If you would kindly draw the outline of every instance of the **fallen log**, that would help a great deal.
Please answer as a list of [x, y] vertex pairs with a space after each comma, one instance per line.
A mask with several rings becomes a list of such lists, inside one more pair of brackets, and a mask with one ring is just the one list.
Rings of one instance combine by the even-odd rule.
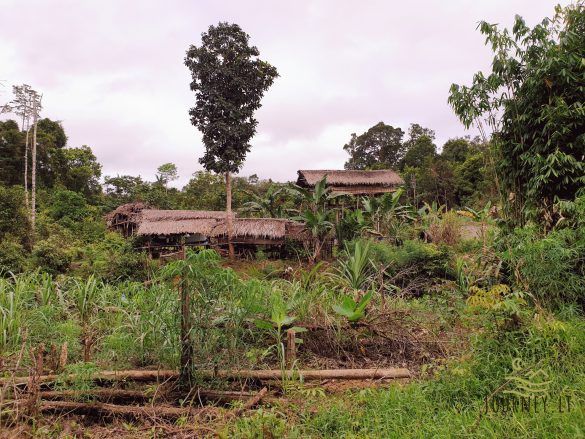
[[45, 412], [54, 412], [52, 411], [82, 413], [92, 415], [105, 415], [141, 418], [147, 417], [152, 418], [177, 418], [194, 414], [198, 411], [191, 407], [150, 406], [126, 406], [97, 402], [85, 403], [65, 401], [48, 401], [40, 403], [40, 411]]
[[[307, 380], [314, 380], [337, 379], [342, 380], [387, 379], [410, 378], [411, 374], [409, 370], [405, 368], [388, 368], [386, 369], [342, 369], [320, 370], [301, 370], [285, 371], [285, 375], [288, 379], [297, 377]], [[229, 378], [245, 378], [263, 380], [278, 380], [282, 378], [282, 371], [278, 370], [220, 370], [212, 377]], [[203, 371], [208, 373], [212, 371]]]
[[[96, 373], [91, 377], [95, 380], [116, 381], [126, 380], [135, 381], [163, 381], [169, 379], [175, 379], [179, 374], [173, 370], [125, 370], [123, 371], [104, 371]], [[29, 377], [13, 377], [0, 379], [0, 385], [18, 385], [27, 384]], [[51, 374], [49, 375], [42, 375], [38, 377], [38, 382], [41, 383], [53, 382], [60, 378], [69, 377], [62, 375]], [[70, 377], [76, 377], [73, 373]]]
[[117, 389], [91, 389], [87, 390], [75, 390], [53, 391], [41, 391], [39, 395], [41, 399], [47, 400], [72, 398], [83, 397], [97, 397], [107, 399], [134, 399], [138, 400], [151, 398], [153, 396], [147, 396], [144, 391]]
[[[320, 370], [296, 370], [284, 372], [288, 378], [301, 377], [305, 380], [314, 380], [337, 379], [341, 380], [378, 379], [387, 379], [410, 378], [411, 374], [407, 368], [386, 368], [384, 369], [342, 369]], [[122, 380], [139, 381], [157, 381], [178, 378], [178, 372], [171, 370], [127, 370], [125, 371], [102, 371], [93, 375], [93, 380], [116, 381]], [[282, 376], [282, 370], [247, 370], [198, 370], [195, 375], [205, 378], [244, 378], [262, 380], [280, 380]], [[17, 385], [27, 384], [30, 378], [26, 377], [0, 378], [0, 385], [8, 384]], [[59, 375], [44, 375], [36, 377], [39, 383], [45, 383], [55, 381]]]

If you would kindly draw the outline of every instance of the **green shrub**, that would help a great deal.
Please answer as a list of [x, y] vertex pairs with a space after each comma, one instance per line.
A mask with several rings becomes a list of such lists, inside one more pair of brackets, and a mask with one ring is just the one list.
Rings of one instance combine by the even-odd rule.
[[64, 273], [70, 266], [72, 259], [70, 252], [67, 250], [62, 241], [59, 240], [57, 236], [52, 236], [36, 244], [32, 254], [33, 262], [35, 266], [48, 273], [53, 274]]
[[585, 306], [585, 228], [555, 230], [545, 236], [540, 236], [536, 228], [517, 229], [500, 242], [500, 256], [506, 265], [507, 275], [517, 288], [531, 293], [540, 304], [557, 308], [564, 303], [579, 303]]
[[117, 233], [111, 232], [105, 234], [103, 238], [99, 242], [89, 243], [78, 249], [76, 253], [74, 268], [72, 274], [82, 277], [87, 277], [93, 275], [105, 281], [109, 282], [129, 280], [145, 280], [148, 274], [149, 266], [147, 258], [144, 253], [134, 250], [132, 245], [132, 241], [125, 239]]
[[6, 235], [0, 242], [0, 276], [1, 276], [9, 272], [14, 273], [22, 273], [25, 269], [27, 260], [25, 256], [26, 252], [21, 242], [21, 240], [12, 235]]
[[448, 247], [425, 243], [420, 241], [408, 240], [400, 246], [395, 246], [382, 241], [373, 241], [370, 250], [370, 256], [375, 265], [385, 270], [388, 278], [401, 289], [409, 287], [414, 294], [424, 293], [424, 287], [435, 280], [448, 279], [453, 279], [455, 274], [451, 262], [452, 256]]
[[88, 215], [88, 207], [85, 198], [79, 193], [67, 190], [56, 190], [52, 195], [52, 201], [48, 208], [48, 210], [52, 218], [56, 221], [63, 221], [72, 224], [81, 221], [84, 217]]
[[0, 240], [6, 235], [10, 234], [24, 241], [30, 233], [30, 226], [28, 213], [25, 207], [24, 192], [23, 188], [18, 186], [10, 187], [0, 186]]

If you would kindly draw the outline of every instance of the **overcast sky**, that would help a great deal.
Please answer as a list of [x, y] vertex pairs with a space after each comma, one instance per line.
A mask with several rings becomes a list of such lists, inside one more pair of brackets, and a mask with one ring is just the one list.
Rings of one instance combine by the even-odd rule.
[[450, 83], [469, 83], [474, 72], [487, 69], [492, 57], [476, 27], [480, 19], [509, 26], [515, 14], [521, 14], [530, 26], [553, 13], [555, 2], [542, 0], [308, 1], [118, 0], [0, 0], [0, 78], [6, 85], [0, 92], [0, 104], [10, 98], [10, 85], [28, 83], [43, 94], [44, 116], [62, 121], [72, 147], [90, 145], [103, 166], [104, 175], [130, 174], [152, 179], [159, 164], [172, 161], [179, 166], [180, 186], [200, 167], [198, 160], [204, 150], [198, 131], [190, 125], [188, 110], [194, 103], [194, 94], [189, 90], [190, 74], [182, 62], [188, 45], [200, 43], [200, 34], [219, 21], [236, 22], [248, 33], [264, 59], [277, 67], [280, 75], [263, 99], [263, 106], [257, 113], [259, 125], [252, 149], [240, 174], [283, 181], [296, 179], [296, 169], [341, 169], [347, 157], [342, 148], [353, 132], [361, 133], [380, 121], [406, 129], [413, 121], [436, 131], [439, 148], [448, 138], [467, 134], [446, 102]]

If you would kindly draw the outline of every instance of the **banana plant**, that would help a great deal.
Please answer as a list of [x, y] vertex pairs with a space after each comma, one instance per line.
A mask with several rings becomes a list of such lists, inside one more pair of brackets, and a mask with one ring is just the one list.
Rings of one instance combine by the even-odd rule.
[[313, 190], [308, 190], [295, 185], [290, 186], [302, 197], [302, 203], [305, 207], [295, 219], [305, 223], [313, 238], [310, 261], [312, 262], [318, 261], [321, 257], [321, 251], [334, 226], [333, 221], [333, 211], [328, 208], [328, 201], [338, 196], [331, 193], [331, 189], [327, 187], [326, 176], [316, 183]]
[[280, 218], [284, 217], [282, 198], [287, 192], [287, 188], [270, 185], [264, 194], [260, 195], [247, 191], [245, 192], [253, 198], [253, 200], [245, 203], [241, 212], [257, 213], [268, 216], [272, 218]]
[[[283, 384], [283, 389], [289, 388], [288, 383], [290, 379], [290, 375], [287, 371], [286, 358], [286, 352], [284, 344], [284, 340], [285, 334], [284, 329], [289, 327], [297, 333], [306, 332], [306, 329], [301, 327], [290, 327], [297, 318], [289, 314], [295, 304], [293, 302], [285, 303], [281, 295], [275, 294], [272, 299], [270, 320], [257, 319], [254, 323], [260, 329], [264, 330], [273, 337], [275, 343], [265, 350], [263, 356], [268, 355], [272, 350], [276, 350], [281, 372]], [[302, 343], [302, 339], [297, 338], [296, 343]]]

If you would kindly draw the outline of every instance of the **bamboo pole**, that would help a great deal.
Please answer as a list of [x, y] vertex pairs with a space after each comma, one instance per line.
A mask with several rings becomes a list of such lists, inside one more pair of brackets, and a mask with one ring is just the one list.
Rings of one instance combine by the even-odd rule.
[[[409, 370], [405, 368], [381, 368], [379, 369], [342, 369], [320, 370], [298, 370], [285, 372], [289, 378], [301, 377], [305, 380], [325, 380], [329, 379], [350, 380], [379, 379], [390, 379], [411, 378], [412, 376]], [[141, 381], [160, 381], [178, 378], [179, 374], [176, 370], [127, 370], [125, 371], [103, 371], [93, 375], [93, 380], [116, 381], [122, 380]], [[197, 375], [203, 378], [245, 378], [263, 380], [280, 380], [282, 376], [282, 370], [214, 370], [197, 370]], [[29, 377], [0, 378], [0, 385], [7, 384], [20, 385], [28, 383]], [[39, 383], [53, 382], [60, 376], [56, 375], [45, 375], [37, 377]]]

